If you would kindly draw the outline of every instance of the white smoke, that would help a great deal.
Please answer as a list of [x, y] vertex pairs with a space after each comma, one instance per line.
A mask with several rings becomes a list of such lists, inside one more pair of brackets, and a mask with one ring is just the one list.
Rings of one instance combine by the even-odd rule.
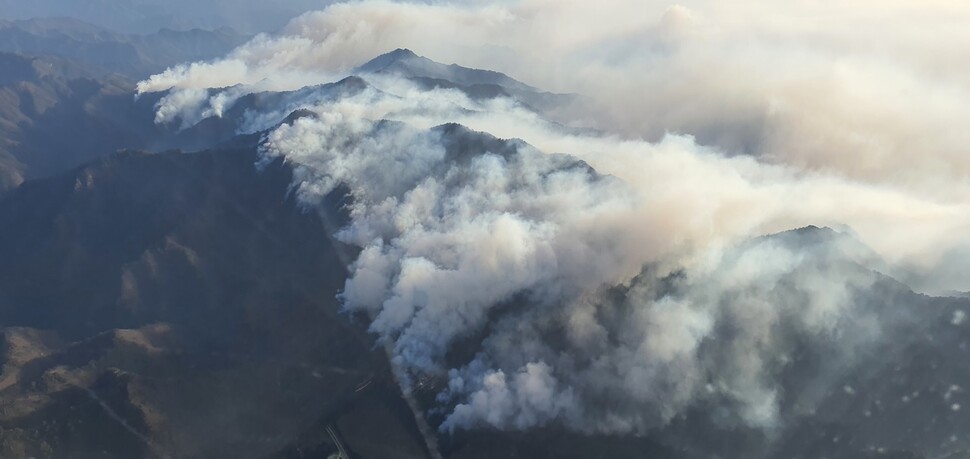
[[[921, 53], [936, 46], [953, 53], [964, 45], [917, 35], [906, 4], [886, 4], [882, 20], [901, 27], [882, 44], [900, 53], [891, 59], [868, 40], [876, 35], [861, 3], [845, 7], [857, 26], [838, 20], [831, 29], [815, 30], [797, 14], [819, 13], [815, 6], [798, 2], [753, 13], [751, 4], [731, 11], [703, 2], [689, 8], [625, 2], [594, 9], [588, 2], [532, 0], [505, 4], [434, 5], [379, 2], [342, 4], [295, 19], [279, 37], [262, 36], [218, 61], [177, 67], [139, 84], [140, 91], [172, 90], [159, 106], [158, 120], [189, 123], [219, 113], [248, 91], [293, 89], [330, 81], [374, 55], [403, 45], [434, 57], [493, 66], [547, 86], [589, 94], [600, 108], [570, 115], [575, 123], [591, 122], [606, 132], [584, 136], [549, 122], [512, 99], [471, 100], [458, 90], [423, 90], [392, 77], [367, 76], [369, 87], [337, 98], [325, 87], [301, 89], [278, 106], [247, 115], [245, 131], [269, 129], [298, 107], [315, 113], [271, 130], [261, 150], [266, 161], [281, 157], [294, 167], [297, 194], [312, 205], [343, 184], [352, 192], [351, 221], [336, 237], [361, 248], [342, 296], [346, 309], [370, 314], [372, 330], [393, 349], [393, 361], [406, 386], [415, 375], [444, 375], [450, 383], [439, 400], [449, 410], [442, 429], [484, 426], [517, 430], [555, 422], [585, 432], [640, 432], [665, 424], [698, 404], [725, 406], [745, 424], [771, 428], [786, 411], [779, 381], [798, 345], [834, 355], [825, 374], [832, 378], [879, 342], [882, 329], [906, 314], [881, 314], [866, 293], [876, 279], [869, 266], [904, 275], [926, 289], [970, 289], [966, 260], [951, 254], [970, 251], [970, 166], [961, 150], [969, 139], [960, 124], [969, 101], [959, 77], [969, 72], [962, 63], [945, 66]], [[744, 242], [756, 236], [811, 224], [847, 227], [875, 252], [833, 233], [812, 244], [817, 232]], [[451, 125], [450, 121], [516, 141], [501, 141]], [[813, 392], [808, 390], [800, 409], [811, 409]]]
[[[449, 390], [443, 399], [456, 405], [442, 428], [488, 425], [500, 428], [522, 428], [558, 421], [578, 430], [601, 432], [641, 431], [664, 424], [701, 400], [729, 401], [748, 425], [773, 426], [779, 413], [777, 377], [799, 338], [822, 343], [839, 335], [838, 347], [866, 349], [879, 338], [881, 320], [858, 304], [853, 292], [866, 289], [872, 282], [870, 271], [845, 268], [829, 258], [877, 265], [874, 255], [842, 242], [822, 253], [765, 242], [740, 250], [728, 249], [749, 236], [814, 222], [842, 222], [868, 229], [901, 225], [907, 231], [941, 231], [960, 222], [960, 208], [935, 207], [893, 191], [824, 176], [807, 175], [744, 157], [729, 158], [673, 135], [659, 144], [558, 134], [562, 144], [593, 149], [585, 158], [617, 176], [599, 176], [569, 156], [549, 155], [517, 141], [475, 146], [478, 135], [455, 128], [425, 129], [439, 118], [486, 125], [527, 124], [530, 116], [503, 102], [474, 102], [451, 91], [430, 91], [408, 97], [383, 96], [373, 88], [353, 97], [312, 107], [316, 114], [272, 130], [263, 146], [267, 159], [281, 156], [295, 166], [299, 196], [311, 204], [345, 183], [354, 197], [350, 225], [338, 234], [339, 239], [363, 248], [342, 296], [347, 309], [371, 314], [373, 331], [393, 345], [394, 362], [403, 375], [449, 373]], [[456, 369], [445, 365], [450, 350], [487, 329], [478, 356]], [[685, 276], [685, 285], [667, 295], [656, 285], [673, 272]], [[553, 139], [552, 127], [533, 122], [534, 138]], [[735, 330], [729, 345], [704, 346], [724, 335], [723, 326]], [[625, 289], [620, 304], [609, 304], [609, 289]], [[898, 212], [899, 207], [913, 207], [913, 215]], [[376, 121], [396, 117], [410, 123]]]
[[[852, 291], [867, 289], [874, 279], [863, 270], [810, 266], [824, 255], [796, 250], [768, 241], [723, 258], [711, 273], [691, 272], [676, 293], [664, 294], [656, 279], [639, 279], [612, 304], [609, 295], [586, 296], [557, 309], [532, 309], [506, 318], [492, 330], [476, 360], [451, 374], [451, 395], [462, 399], [445, 423], [444, 428], [484, 425], [501, 428], [522, 427], [523, 419], [531, 420], [530, 426], [556, 419], [577, 430], [599, 432], [641, 432], [663, 425], [696, 404], [729, 401], [739, 419], [748, 425], [772, 429], [778, 421], [781, 392], [780, 376], [794, 354], [796, 340], [806, 338], [815, 345], [864, 354], [878, 338], [882, 317], [858, 305]], [[853, 359], [831, 358], [829, 374]], [[564, 342], [544, 339], [557, 329], [566, 335]], [[520, 400], [538, 391], [538, 408]], [[546, 383], [540, 392], [533, 381], [540, 376]], [[498, 368], [516, 372], [510, 382]]]
[[732, 154], [750, 153], [803, 168], [820, 169], [857, 179], [914, 188], [944, 200], [960, 200], [969, 193], [970, 163], [963, 149], [970, 139], [960, 121], [968, 117], [970, 68], [961, 57], [970, 53], [970, 33], [964, 25], [970, 18], [970, 8], [950, 2], [846, 2], [837, 7], [804, 1], [777, 3], [696, 1], [684, 6], [652, 1], [614, 0], [605, 4], [574, 1], [525, 0], [510, 2], [481, 2], [417, 4], [374, 1], [339, 4], [295, 18], [278, 36], [262, 35], [218, 61], [178, 66], [139, 84], [139, 92], [262, 84], [266, 90], [285, 90], [331, 81], [370, 58], [397, 47], [410, 47], [436, 60], [505, 71], [545, 89], [580, 93], [592, 98], [599, 110], [571, 114], [575, 123], [591, 123], [604, 130], [657, 141], [668, 131], [694, 135], [702, 144], [715, 145]]

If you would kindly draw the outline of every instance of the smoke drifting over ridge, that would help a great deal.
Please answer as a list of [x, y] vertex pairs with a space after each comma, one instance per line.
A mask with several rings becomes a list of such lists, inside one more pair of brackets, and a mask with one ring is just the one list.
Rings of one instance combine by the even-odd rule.
[[[474, 100], [455, 89], [427, 89], [391, 75], [364, 75], [369, 85], [354, 95], [329, 99], [313, 88], [295, 93], [286, 104], [249, 115], [246, 131], [269, 129], [298, 107], [316, 113], [271, 130], [262, 148], [266, 160], [281, 157], [295, 166], [297, 194], [310, 206], [343, 183], [354, 196], [350, 224], [336, 236], [362, 248], [342, 297], [347, 310], [368, 312], [374, 333], [392, 345], [394, 362], [406, 387], [417, 374], [448, 375], [448, 388], [438, 400], [447, 411], [443, 430], [484, 425], [513, 430], [555, 422], [587, 432], [641, 432], [664, 424], [699, 403], [728, 406], [736, 421], [769, 429], [794, 408], [782, 406], [779, 381], [797, 343], [837, 356], [823, 374], [832, 377], [880, 342], [884, 331], [912, 318], [876, 308], [881, 300], [867, 293], [876, 279], [868, 267], [901, 273], [925, 289], [970, 289], [966, 263], [952, 254], [970, 251], [970, 206], [964, 131], [957, 127], [967, 98], [959, 78], [967, 69], [924, 61], [918, 50], [942, 43], [913, 39], [908, 21], [884, 46], [903, 53], [890, 60], [867, 40], [866, 25], [821, 32], [794, 18], [814, 7], [798, 4], [757, 16], [719, 10], [715, 5], [649, 6], [619, 2], [597, 13], [611, 28], [597, 31], [585, 3], [528, 1], [503, 4], [427, 5], [379, 2], [342, 4], [295, 19], [280, 36], [261, 36], [221, 60], [174, 68], [139, 84], [140, 91], [174, 90], [159, 105], [158, 121], [181, 120], [184, 126], [220, 113], [248, 91], [295, 89], [333, 80], [378, 53], [406, 45], [438, 58], [502, 69], [541, 86], [584, 93], [593, 103], [559, 113], [570, 125], [598, 127], [600, 135], [581, 134], [545, 119], [513, 99]], [[849, 227], [873, 252], [839, 234], [810, 232], [744, 242], [757, 236], [811, 224]], [[893, 4], [882, 13], [895, 22], [909, 19], [906, 4]], [[456, 362], [452, 350], [480, 337], [469, 358]], [[447, 124], [451, 121], [518, 142], [505, 141]], [[844, 13], [860, 20], [867, 4], [859, 3]]]
[[[661, 2], [613, 1], [604, 6], [575, 1], [534, 0], [491, 4], [476, 1], [463, 5], [372, 2], [341, 4], [294, 19], [278, 37], [261, 36], [219, 61], [176, 67], [141, 84], [140, 90], [153, 91], [176, 87], [202, 88], [261, 83], [268, 89], [294, 89], [312, 82], [322, 83], [383, 52], [407, 46], [435, 60], [504, 71], [547, 90], [577, 92], [593, 98], [603, 107], [595, 113], [577, 114], [577, 121], [590, 121], [609, 131], [656, 141], [666, 132], [689, 133], [730, 153], [752, 152], [782, 162], [843, 173], [873, 181], [891, 181], [917, 187], [932, 187], [926, 176], [965, 179], [970, 167], [961, 147], [966, 144], [957, 120], [966, 119], [967, 81], [970, 69], [960, 58], [970, 50], [965, 24], [970, 12], [953, 3], [851, 2], [836, 9], [811, 2], [788, 2], [784, 5], [765, 5], [761, 2], [732, 2], [730, 7], [707, 1], [680, 7]], [[950, 197], [966, 195], [966, 183], [953, 190], [933, 190]], [[904, 159], [910, 165], [904, 173], [894, 165]]]

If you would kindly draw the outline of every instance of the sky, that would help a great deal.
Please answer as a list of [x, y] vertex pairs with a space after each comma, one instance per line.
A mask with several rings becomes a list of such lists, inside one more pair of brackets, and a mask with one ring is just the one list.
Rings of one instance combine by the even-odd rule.
[[185, 30], [195, 28], [212, 29], [230, 27], [240, 32], [251, 34], [276, 31], [292, 18], [306, 11], [321, 8], [333, 2], [329, 0], [284, 0], [274, 1], [250, 0], [36, 0], [30, 1], [0, 0], [0, 19], [27, 19], [37, 17], [71, 17], [123, 33], [152, 33], [162, 28]]

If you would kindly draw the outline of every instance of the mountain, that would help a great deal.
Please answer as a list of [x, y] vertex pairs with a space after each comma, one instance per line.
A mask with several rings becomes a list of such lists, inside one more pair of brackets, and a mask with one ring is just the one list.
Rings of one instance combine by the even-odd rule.
[[[288, 169], [277, 163], [260, 172], [254, 170], [255, 149], [251, 147], [189, 154], [122, 152], [61, 175], [28, 182], [0, 200], [0, 314], [0, 457], [317, 457], [334, 449], [324, 429], [331, 424], [341, 429], [376, 427], [386, 445], [353, 442], [356, 451], [381, 458], [380, 448], [394, 447], [398, 457], [424, 457], [412, 416], [389, 375], [383, 351], [373, 347], [362, 326], [339, 315], [336, 294], [345, 274], [344, 250], [319, 235], [328, 233], [323, 220], [298, 209], [287, 192], [291, 178]], [[346, 433], [348, 439], [368, 434], [356, 431]]]
[[[702, 405], [665, 428], [643, 436], [575, 434], [554, 425], [526, 432], [482, 430], [430, 434], [414, 414], [432, 408], [441, 382], [431, 379], [413, 402], [405, 399], [391, 375], [386, 355], [365, 330], [366, 318], [341, 314], [336, 297], [357, 250], [326, 237], [347, 221], [345, 192], [333, 191], [317, 212], [304, 212], [291, 194], [291, 166], [278, 160], [259, 171], [254, 166], [260, 134], [238, 137], [227, 146], [194, 153], [119, 152], [57, 176], [28, 181], [0, 199], [0, 282], [0, 456], [75, 457], [321, 457], [337, 450], [328, 427], [356, 457], [429, 457], [428, 445], [436, 443], [442, 457], [644, 457], [703, 458], [721, 451], [725, 457], [931, 457], [947, 448], [951, 437], [970, 428], [970, 413], [951, 408], [963, 401], [969, 333], [952, 319], [960, 311], [970, 310], [970, 299], [922, 296], [878, 272], [873, 288], [856, 293], [865, 310], [884, 313], [892, 345], [860, 358], [866, 365], [832, 371], [824, 357], [832, 350], [806, 343], [784, 374], [786, 424], [771, 443], [758, 430], [718, 425]], [[811, 227], [753, 240], [750, 244], [779, 244], [805, 254], [806, 269], [816, 265], [869, 273], [864, 249], [859, 258], [845, 258], [846, 235], [824, 228]], [[521, 145], [452, 124], [433, 128], [447, 146], [448, 161], [463, 162], [489, 151], [512, 156]], [[810, 414], [796, 410], [801, 396], [817, 397], [818, 410]], [[837, 378], [819, 385], [818, 373]]]
[[[369, 317], [343, 311], [337, 297], [361, 248], [339, 242], [332, 236], [349, 221], [353, 196], [340, 186], [313, 209], [295, 197], [300, 164], [279, 159], [266, 164], [258, 149], [270, 128], [319, 115], [311, 108], [379, 90], [369, 77], [393, 73], [426, 88], [456, 89], [479, 101], [507, 96], [540, 113], [581, 101], [575, 96], [543, 92], [501, 73], [436, 63], [403, 48], [373, 59], [342, 80], [292, 91], [243, 94], [221, 113], [180, 130], [154, 124], [154, 109], [162, 94], [132, 98], [132, 81], [107, 69], [121, 64], [103, 56], [148, 56], [132, 68], [185, 53], [209, 35], [175, 32], [133, 37], [74, 22], [28, 21], [4, 29], [42, 54], [0, 53], [0, 296], [0, 457], [200, 457], [285, 458], [326, 457], [343, 448], [353, 457], [534, 458], [538, 457], [787, 458], [957, 458], [969, 448], [970, 414], [967, 398], [970, 298], [922, 296], [887, 274], [877, 255], [851, 236], [828, 228], [808, 227], [755, 238], [723, 254], [726, 260], [768, 247], [796, 254], [793, 270], [764, 286], [748, 286], [731, 294], [744, 298], [758, 288], [795, 305], [808, 302], [796, 285], [822, 271], [870, 280], [847, 289], [857, 325], [878, 324], [878, 346], [836, 347], [842, 340], [819, 340], [785, 329], [795, 336], [777, 369], [780, 421], [767, 430], [726, 421], [730, 403], [707, 398], [658, 428], [635, 435], [575, 432], [556, 422], [520, 432], [481, 428], [448, 433], [434, 430], [450, 407], [438, 397], [450, 381], [442, 374], [427, 376], [405, 395], [393, 373], [389, 351], [368, 331]], [[420, 132], [443, 149], [434, 173], [460, 181], [465, 167], [488, 154], [494, 164], [512, 164], [528, 145], [449, 123]], [[451, 347], [448, 357], [461, 364], [482, 348], [483, 335], [472, 334]], [[566, 155], [541, 155], [559, 168], [603, 180], [588, 164]], [[373, 132], [359, 139], [349, 135], [340, 148], [352, 151], [403, 123], [375, 120]], [[675, 271], [661, 281], [665, 295], [689, 294], [690, 285]], [[727, 322], [704, 347], [729, 346], [733, 323]], [[609, 290], [604, 301], [628, 296], [629, 284]], [[493, 320], [511, 319], [500, 306]], [[239, 86], [214, 90], [231, 95]], [[327, 174], [327, 162], [314, 173]]]
[[[965, 432], [970, 431], [970, 415], [962, 408], [966, 403], [966, 381], [970, 380], [970, 371], [964, 363], [970, 353], [970, 331], [962, 319], [970, 304], [966, 298], [936, 297], [916, 293], [903, 284], [866, 266], [874, 254], [851, 236], [830, 229], [811, 226], [753, 239], [736, 250], [741, 254], [759, 247], [782, 247], [800, 254], [799, 268], [775, 282], [771, 288], [783, 298], [797, 298], [786, 291], [800, 275], [822, 266], [831, 271], [873, 278], [872, 286], [851, 293], [857, 310], [851, 319], [863, 322], [875, 317], [881, 322], [883, 338], [876, 347], [833, 348], [831, 343], [801, 339], [779, 374], [781, 422], [768, 430], [732, 423], [721, 418], [724, 408], [714, 403], [697, 405], [664, 427], [638, 437], [583, 435], [575, 445], [555, 428], [538, 429], [527, 434], [481, 431], [460, 432], [442, 442], [447, 455], [471, 454], [475, 457], [579, 457], [583, 456], [683, 458], [881, 458], [922, 459], [965, 456], [969, 450]], [[854, 352], [851, 359], [833, 358], [833, 352]], [[676, 273], [668, 281], [675, 292], [678, 281]], [[726, 342], [714, 342], [715, 346], [730, 345]], [[622, 297], [623, 287], [613, 293]]]
[[[260, 92], [243, 95], [230, 104], [220, 116], [210, 116], [186, 128], [166, 130], [166, 135], [159, 137], [153, 146], [152, 150], [181, 149], [187, 151], [203, 150], [215, 145], [230, 142], [240, 134], [249, 134], [273, 127], [284, 121], [291, 120], [294, 115], [302, 113], [307, 107], [317, 104], [337, 101], [343, 98], [358, 95], [366, 89], [375, 89], [359, 77], [351, 76], [336, 82], [305, 87], [295, 91], [273, 92]], [[227, 88], [222, 91], [229, 92], [235, 88]], [[152, 98], [152, 94], [145, 96]]]
[[[62, 172], [119, 149], [127, 148], [157, 151], [172, 148], [204, 149], [219, 142], [206, 142], [211, 135], [200, 140], [183, 134], [179, 137], [174, 129], [154, 124], [154, 106], [162, 95], [149, 94], [135, 99], [133, 77], [137, 78], [187, 59], [199, 59], [223, 53], [243, 40], [244, 36], [225, 30], [210, 32], [198, 30], [179, 32], [164, 30], [151, 35], [135, 36], [122, 35], [74, 20], [0, 21], [0, 50], [12, 50], [17, 52], [0, 52], [0, 194], [31, 178], [43, 177]], [[234, 131], [218, 139], [225, 140], [235, 135]]]
[[0, 53], [0, 193], [32, 177], [41, 177], [64, 171], [121, 148], [147, 148], [166, 132], [153, 123], [152, 108], [157, 98], [149, 97], [136, 100], [132, 97], [133, 83], [121, 76], [100, 76], [85, 66], [59, 57]]
[[182, 31], [164, 29], [148, 34], [123, 34], [74, 19], [64, 18], [36, 18], [24, 20], [0, 20], [0, 51], [36, 55], [51, 55], [80, 62], [99, 74], [118, 73], [133, 79], [144, 78], [178, 63], [208, 59], [222, 55], [251, 38], [227, 27], [211, 31], [198, 29]]
[[[120, 152], [55, 177], [29, 181], [0, 199], [0, 280], [0, 457], [156, 457], [323, 457], [336, 449], [325, 428], [333, 425], [355, 457], [429, 457], [424, 434], [389, 371], [387, 357], [366, 332], [363, 322], [340, 314], [336, 298], [355, 250], [324, 237], [346, 222], [342, 193], [334, 192], [319, 214], [301, 211], [290, 192], [291, 170], [279, 160], [260, 171], [255, 170], [257, 135], [238, 138], [235, 146], [189, 154]], [[515, 151], [513, 144], [451, 124], [438, 129], [452, 146], [456, 162], [487, 151]], [[540, 436], [503, 437], [500, 449], [480, 448], [478, 442], [489, 437], [487, 433], [448, 443], [448, 457], [480, 457], [481, 451], [538, 451]], [[546, 436], [583, 452], [610, 442], [608, 436], [587, 441], [552, 429]], [[628, 439], [629, 451], [666, 450], [651, 439]]]
[[516, 80], [500, 72], [467, 68], [455, 64], [447, 65], [439, 63], [418, 55], [408, 49], [399, 48], [375, 58], [356, 68], [354, 73], [393, 73], [410, 77], [417, 77], [446, 80], [458, 85], [466, 86], [477, 85], [496, 85], [511, 91], [519, 92], [523, 91], [538, 92], [539, 90]]
[[[907, 286], [873, 268], [882, 266], [875, 253], [850, 235], [827, 228], [807, 227], [751, 240], [741, 251], [763, 244], [785, 247], [806, 257], [799, 263], [809, 270], [814, 266], [824, 266], [827, 271], [846, 273], [846, 277], [865, 276], [872, 278], [872, 285], [853, 291], [851, 300], [855, 308], [851, 320], [861, 323], [874, 318], [881, 323], [880, 337], [875, 348], [857, 347], [851, 349], [818, 347], [807, 341], [792, 353], [795, 357], [781, 374], [784, 424], [771, 433], [778, 436], [765, 446], [762, 432], [724, 432], [710, 424], [710, 413], [696, 411], [673, 430], [689, 439], [695, 449], [706, 442], [709, 453], [722, 449], [731, 449], [733, 457], [744, 457], [745, 441], [754, 446], [749, 457], [794, 458], [844, 458], [869, 457], [930, 458], [959, 454], [967, 449], [967, 439], [960, 433], [970, 431], [970, 415], [961, 409], [966, 400], [963, 386], [970, 376], [970, 369], [961, 363], [970, 355], [970, 332], [960, 319], [970, 307], [970, 301], [964, 298], [938, 297], [916, 293]], [[833, 352], [853, 352], [852, 366], [840, 368], [840, 360], [832, 356]], [[782, 277], [775, 288], [783, 291], [791, 280]]]
[[[246, 93], [244, 86], [211, 89], [208, 97], [224, 97], [222, 113], [187, 123], [182, 119], [182, 129], [172, 137], [156, 144], [157, 148], [203, 149], [207, 146], [226, 141], [240, 133], [249, 133], [267, 128], [282, 121], [292, 112], [360, 94], [366, 90], [383, 93], [379, 86], [367, 80], [374, 76], [391, 75], [407, 78], [423, 90], [450, 89], [461, 91], [472, 100], [483, 101], [498, 98], [508, 98], [525, 108], [538, 113], [555, 123], [557, 112], [585, 102], [578, 95], [543, 92], [498, 72], [442, 64], [417, 55], [406, 49], [399, 49], [374, 58], [353, 70], [350, 76], [336, 82], [309, 86], [290, 91]], [[572, 132], [590, 134], [590, 130], [559, 125], [562, 129]], [[244, 95], [238, 96], [234, 94], [240, 91]]]
[[392, 74], [412, 79], [427, 89], [440, 88], [458, 88], [473, 98], [491, 98], [511, 95], [532, 108], [545, 113], [570, 104], [582, 102], [576, 94], [557, 94], [540, 90], [499, 72], [464, 67], [456, 64], [445, 65], [419, 55], [408, 49], [399, 48], [375, 58], [356, 68], [352, 73], [361, 75], [372, 74]]

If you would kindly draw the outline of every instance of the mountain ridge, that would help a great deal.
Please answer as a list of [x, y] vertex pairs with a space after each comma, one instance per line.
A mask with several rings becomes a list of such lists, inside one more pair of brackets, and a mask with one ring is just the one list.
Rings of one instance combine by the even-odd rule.
[[458, 88], [473, 98], [486, 99], [504, 96], [512, 96], [531, 109], [556, 120], [555, 111], [571, 105], [585, 103], [582, 97], [576, 94], [563, 94], [544, 91], [515, 79], [501, 72], [471, 68], [455, 64], [443, 64], [422, 56], [407, 48], [398, 48], [374, 58], [352, 70], [353, 74], [393, 74], [405, 77], [422, 85], [425, 89], [442, 88]]
[[[346, 186], [333, 189], [317, 207], [297, 201], [296, 162], [263, 156], [260, 145], [272, 129], [316, 114], [310, 108], [376, 90], [366, 77], [392, 73], [427, 89], [455, 89], [476, 101], [506, 97], [535, 112], [547, 112], [578, 101], [575, 95], [546, 93], [500, 72], [437, 63], [403, 47], [373, 58], [340, 81], [290, 91], [245, 93], [224, 111], [178, 132], [153, 122], [152, 113], [163, 93], [131, 98], [132, 82], [83, 53], [96, 46], [119, 47], [118, 56], [145, 54], [154, 65], [173, 55], [164, 48], [207, 39], [209, 31], [161, 31], [135, 39], [84, 24], [39, 19], [26, 25], [0, 21], [0, 35], [13, 29], [51, 50], [61, 39], [75, 44], [64, 52], [97, 65], [86, 65], [48, 54], [0, 53], [0, 107], [0, 174], [12, 170], [6, 193], [0, 194], [0, 389], [0, 457], [121, 456], [320, 458], [337, 450], [331, 433], [337, 431], [357, 457], [428, 457], [429, 450], [415, 416], [438, 423], [455, 402], [438, 399], [449, 380], [433, 374], [421, 380], [414, 393], [403, 394], [392, 370], [394, 362], [368, 331], [368, 313], [347, 313], [338, 299], [360, 247], [347, 246], [333, 235], [348, 223], [355, 200]], [[577, 434], [559, 419], [524, 433], [488, 428], [436, 433], [443, 455], [450, 458], [497, 457], [664, 457], [687, 459], [710, 457], [938, 457], [968, 443], [949, 436], [970, 429], [962, 381], [970, 380], [965, 361], [970, 348], [964, 318], [970, 298], [922, 296], [881, 269], [881, 261], [849, 231], [809, 226], [747, 239], [723, 254], [724, 271], [759, 263], [779, 248], [793, 265], [765, 284], [739, 282], [711, 301], [717, 303], [729, 297], [769, 304], [786, 315], [798, 307], [818, 307], [800, 283], [818, 281], [818, 273], [841, 272], [845, 299], [854, 314], [843, 317], [822, 307], [817, 314], [863, 326], [871, 323], [888, 337], [877, 346], [837, 348], [838, 340], [812, 339], [799, 327], [778, 326], [795, 337], [782, 343], [760, 335], [761, 345], [790, 345], [769, 363], [778, 379], [778, 405], [784, 419], [770, 432], [732, 421], [730, 396], [710, 395], [655, 429], [635, 435]], [[509, 165], [527, 144], [520, 139], [503, 139], [453, 122], [417, 130], [441, 146], [443, 158], [429, 176], [442, 177], [483, 157]], [[765, 316], [724, 322], [699, 345], [715, 361], [720, 347], [730, 346], [743, 320], [784, 320]], [[660, 278], [655, 294], [689, 302], [693, 279], [678, 271]], [[600, 177], [588, 163], [570, 156], [549, 154], [551, 174], [564, 170]], [[472, 333], [452, 348], [455, 368], [472, 358], [486, 336]], [[381, 129], [412, 129], [400, 122], [377, 119], [363, 124], [372, 130], [345, 142], [380, 140]], [[619, 308], [632, 283], [611, 287], [602, 309]], [[528, 290], [509, 300], [511, 310], [530, 300]], [[137, 47], [153, 35], [169, 45]], [[234, 97], [241, 86], [208, 90]], [[499, 306], [491, 319], [516, 319]], [[835, 356], [859, 352], [861, 364]], [[655, 266], [644, 266], [640, 278], [649, 280]]]
[[351, 73], [399, 73], [406, 76], [434, 78], [446, 80], [462, 85], [483, 84], [492, 84], [516, 91], [540, 92], [536, 88], [521, 82], [503, 73], [489, 70], [473, 69], [455, 64], [445, 65], [419, 55], [407, 48], [399, 48], [376, 57], [354, 69]]

